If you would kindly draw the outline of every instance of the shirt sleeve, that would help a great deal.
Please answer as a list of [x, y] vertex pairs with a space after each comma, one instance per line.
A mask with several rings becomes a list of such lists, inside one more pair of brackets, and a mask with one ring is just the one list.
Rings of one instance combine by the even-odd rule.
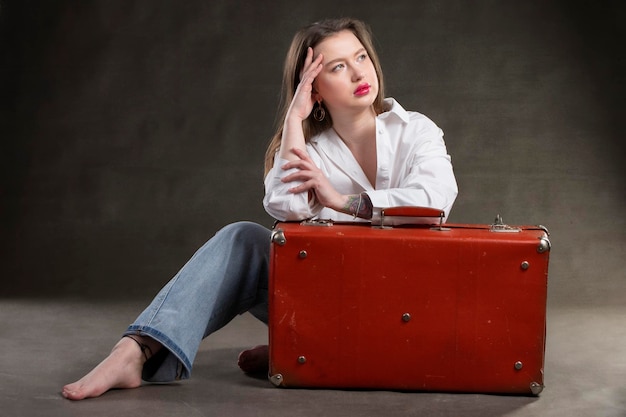
[[413, 141], [405, 159], [406, 167], [400, 170], [402, 174], [393, 188], [367, 191], [374, 207], [380, 208], [400, 206], [422, 206], [443, 209], [447, 218], [458, 193], [458, 189], [451, 162], [443, 138], [443, 132], [434, 123], [430, 122], [413, 134], [419, 135], [419, 140]]
[[297, 169], [283, 170], [281, 167], [290, 161], [276, 157], [274, 165], [265, 178], [265, 195], [263, 201], [264, 207], [267, 213], [276, 219], [282, 221], [304, 220], [313, 217], [319, 213], [323, 207], [313, 199], [309, 202], [308, 192], [294, 194], [288, 191], [302, 182], [296, 181], [284, 183], [282, 179], [292, 173], [297, 171]]

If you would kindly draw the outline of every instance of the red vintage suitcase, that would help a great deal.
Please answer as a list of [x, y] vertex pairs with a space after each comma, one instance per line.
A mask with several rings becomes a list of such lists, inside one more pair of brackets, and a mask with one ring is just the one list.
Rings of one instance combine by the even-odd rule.
[[[550, 247], [547, 230], [543, 227], [509, 227], [497, 221], [492, 225], [464, 225], [450, 224], [383, 227], [360, 223], [343, 224], [328, 222], [276, 223], [272, 237], [270, 275], [270, 379], [275, 385], [285, 387], [348, 388], [497, 393], [538, 395], [543, 388], [548, 260]], [[388, 211], [384, 224], [398, 220], [405, 210]], [[417, 214], [432, 216], [431, 210]]]

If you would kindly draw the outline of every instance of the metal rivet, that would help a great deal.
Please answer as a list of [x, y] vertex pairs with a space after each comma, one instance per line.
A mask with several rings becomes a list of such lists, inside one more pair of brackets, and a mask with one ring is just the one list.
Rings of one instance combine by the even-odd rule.
[[529, 268], [529, 262], [527, 261], [523, 261], [521, 264], [521, 269], [526, 270]]
[[514, 365], [515, 369], [517, 370], [521, 370], [523, 367], [523, 365], [521, 361], [517, 361]]
[[402, 320], [405, 322], [409, 322], [411, 319], [411, 315], [408, 313], [404, 313], [402, 316]]
[[303, 364], [307, 362], [305, 361], [307, 361], [305, 356], [299, 356], [297, 360], [299, 362], [297, 363]]
[[303, 259], [307, 257], [307, 252], [305, 250], [301, 250], [299, 253], [299, 258]]

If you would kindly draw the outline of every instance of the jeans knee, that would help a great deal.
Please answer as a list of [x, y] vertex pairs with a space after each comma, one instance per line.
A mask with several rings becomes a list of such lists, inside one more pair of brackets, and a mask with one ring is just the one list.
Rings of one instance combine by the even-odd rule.
[[271, 231], [270, 230], [256, 223], [248, 221], [240, 221], [228, 225], [221, 229], [219, 233], [221, 234], [225, 234], [238, 244], [250, 244], [255, 246], [259, 245], [264, 246], [266, 243], [269, 247]]

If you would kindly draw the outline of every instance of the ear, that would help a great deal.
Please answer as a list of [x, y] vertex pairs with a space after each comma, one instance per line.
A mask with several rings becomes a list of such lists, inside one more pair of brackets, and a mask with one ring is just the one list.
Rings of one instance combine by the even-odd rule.
[[312, 96], [316, 101], [320, 102], [322, 101], [322, 97], [321, 96], [318, 92], [316, 87], [317, 81], [318, 80], [314, 79], [311, 85], [312, 87]]

